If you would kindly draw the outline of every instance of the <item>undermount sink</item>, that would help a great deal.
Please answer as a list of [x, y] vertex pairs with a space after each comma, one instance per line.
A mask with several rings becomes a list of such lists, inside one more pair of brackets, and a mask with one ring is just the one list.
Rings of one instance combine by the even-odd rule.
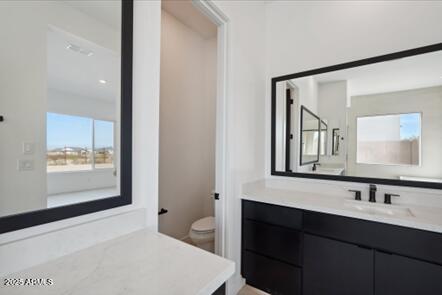
[[315, 171], [311, 171], [312, 173], [323, 174], [340, 175], [341, 175], [344, 169], [342, 168], [337, 168], [321, 167], [317, 167]]
[[362, 201], [346, 200], [344, 204], [347, 208], [360, 212], [376, 215], [381, 215], [395, 217], [414, 217], [412, 211], [408, 208], [400, 206], [393, 205], [373, 204]]

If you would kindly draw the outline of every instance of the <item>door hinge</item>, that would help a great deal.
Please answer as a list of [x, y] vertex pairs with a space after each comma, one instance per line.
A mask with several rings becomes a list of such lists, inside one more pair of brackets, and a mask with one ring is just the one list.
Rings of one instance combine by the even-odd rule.
[[293, 134], [290, 134], [290, 139], [293, 139]]
[[215, 193], [217, 192], [213, 193], [214, 198], [215, 200], [219, 200], [220, 198], [219, 197], [219, 193]]

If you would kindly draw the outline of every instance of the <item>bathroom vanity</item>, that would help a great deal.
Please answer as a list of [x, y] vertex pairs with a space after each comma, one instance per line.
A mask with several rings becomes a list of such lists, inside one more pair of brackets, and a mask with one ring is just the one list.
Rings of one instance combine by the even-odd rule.
[[[389, 295], [442, 294], [442, 209], [407, 206], [412, 215], [404, 215], [401, 210], [388, 213], [359, 212], [355, 209], [347, 206], [349, 199], [310, 193], [268, 188], [264, 187], [245, 192], [242, 201], [242, 260], [241, 271], [248, 284], [272, 294], [337, 295]], [[406, 208], [394, 204], [392, 208]], [[357, 201], [364, 205], [368, 201]], [[388, 208], [389, 205], [377, 205]]]
[[[442, 61], [442, 42], [426, 46], [334, 65], [278, 76], [271, 79], [271, 181], [280, 184], [267, 186], [267, 180], [260, 184], [248, 186], [242, 192], [242, 274], [248, 284], [273, 294], [336, 295], [431, 295], [442, 294], [442, 203], [441, 199], [442, 159], [441, 147], [442, 101], [442, 82], [440, 74], [423, 74], [438, 69]], [[376, 196], [377, 186], [381, 187], [382, 194]], [[297, 178], [291, 185], [288, 177]], [[303, 182], [299, 179], [316, 179]], [[353, 198], [346, 190], [354, 192]], [[279, 181], [278, 176], [287, 177]], [[400, 195], [399, 201], [393, 197]]]
[[[191, 295], [198, 294], [224, 294], [224, 283], [234, 272], [234, 263], [228, 260], [171, 238], [159, 233], [147, 230], [141, 230], [136, 232], [111, 240], [55, 260], [3, 278], [0, 288], [0, 294], [58, 295], [63, 294], [81, 295], [116, 294], [187, 294]], [[52, 284], [34, 285], [26, 285], [25, 280], [31, 279], [52, 280]]]

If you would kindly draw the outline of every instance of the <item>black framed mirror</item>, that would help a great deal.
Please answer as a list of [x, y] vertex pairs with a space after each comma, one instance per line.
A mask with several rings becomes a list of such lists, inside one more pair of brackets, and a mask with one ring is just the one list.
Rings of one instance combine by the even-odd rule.
[[[272, 108], [271, 113], [271, 175], [404, 186], [442, 189], [442, 72], [442, 43], [431, 45], [370, 58], [272, 78], [271, 87]], [[320, 123], [319, 148], [319, 157], [304, 162], [303, 144], [283, 144], [287, 137], [280, 130], [290, 129], [292, 138], [305, 140], [303, 121], [305, 109], [317, 116]], [[285, 99], [285, 93], [293, 93], [290, 111], [290, 122], [287, 121]]]
[[301, 106], [301, 122], [300, 153], [300, 166], [319, 162], [320, 148], [320, 135], [321, 121], [318, 116], [304, 106]]
[[0, 24], [7, 29], [8, 43], [3, 44], [0, 53], [2, 66], [0, 78], [0, 109], [3, 119], [0, 123], [0, 161], [2, 165], [0, 173], [0, 233], [7, 232], [131, 204], [132, 200], [132, 61], [133, 39], [133, 0], [107, 1], [91, 4], [86, 1], [30, 1], [23, 5], [0, 4]]

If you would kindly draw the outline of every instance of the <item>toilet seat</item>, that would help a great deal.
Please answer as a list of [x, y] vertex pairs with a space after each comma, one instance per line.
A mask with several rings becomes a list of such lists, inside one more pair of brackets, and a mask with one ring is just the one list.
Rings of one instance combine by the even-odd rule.
[[214, 232], [215, 228], [215, 219], [213, 216], [209, 216], [198, 220], [193, 223], [190, 230], [196, 233], [209, 233]]

